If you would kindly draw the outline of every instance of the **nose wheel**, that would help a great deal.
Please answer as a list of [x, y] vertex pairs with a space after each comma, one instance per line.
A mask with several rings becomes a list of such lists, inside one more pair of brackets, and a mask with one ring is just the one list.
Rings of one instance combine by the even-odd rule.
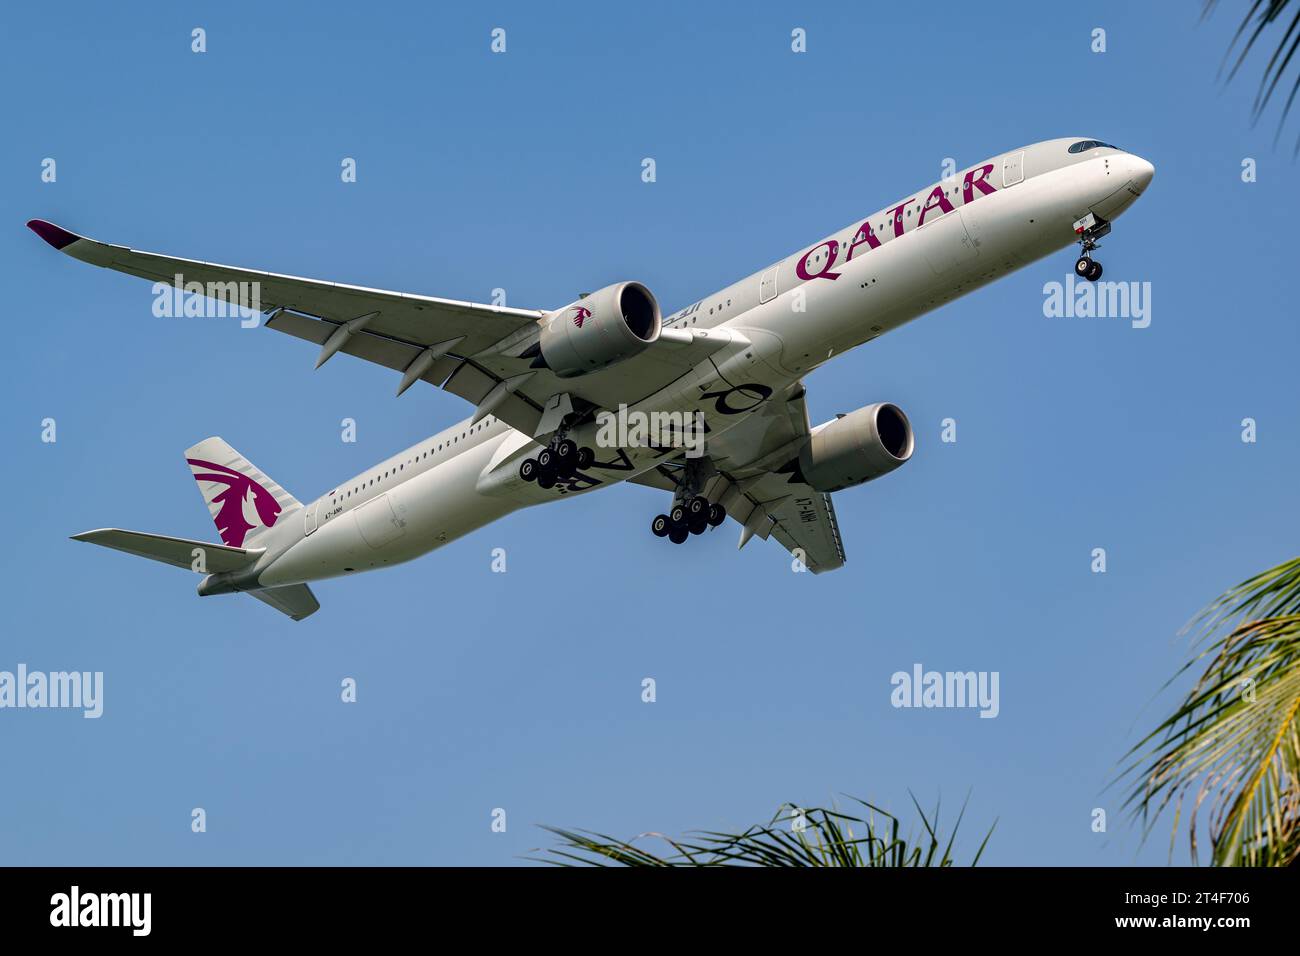
[[1087, 253], [1079, 257], [1075, 264], [1075, 274], [1091, 282], [1097, 281], [1103, 275], [1103, 269], [1102, 264], [1092, 259]]
[[1095, 282], [1100, 279], [1103, 273], [1103, 266], [1092, 258], [1092, 253], [1099, 245], [1099, 239], [1111, 232], [1111, 224], [1091, 213], [1074, 223], [1075, 232], [1080, 236], [1081, 254], [1074, 266], [1076, 275], [1091, 282]]

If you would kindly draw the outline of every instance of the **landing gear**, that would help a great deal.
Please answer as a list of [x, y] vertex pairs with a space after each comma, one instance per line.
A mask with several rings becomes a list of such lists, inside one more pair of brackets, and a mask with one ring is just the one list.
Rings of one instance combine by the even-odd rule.
[[1080, 235], [1081, 253], [1075, 264], [1075, 274], [1093, 283], [1099, 280], [1103, 273], [1103, 266], [1091, 257], [1092, 252], [1099, 246], [1098, 240], [1111, 232], [1111, 224], [1091, 213], [1074, 223], [1075, 232]]
[[653, 534], [658, 537], [666, 536], [675, 543], [683, 543], [689, 536], [703, 534], [707, 529], [717, 527], [725, 521], [727, 514], [725, 508], [721, 504], [709, 502], [701, 496], [693, 496], [674, 505], [668, 514], [660, 514], [652, 521], [651, 528]]
[[717, 527], [725, 521], [727, 512], [720, 503], [710, 502], [704, 493], [709, 481], [718, 472], [707, 458], [688, 460], [676, 475], [669, 475], [676, 485], [672, 507], [667, 514], [658, 515], [651, 523], [652, 533], [659, 537], [668, 537], [674, 544], [681, 544], [691, 536], [703, 534], [707, 529]]
[[568, 472], [576, 467], [578, 446], [570, 439], [566, 438], [556, 443], [553, 452], [555, 464], [557, 471]]
[[561, 480], [572, 477], [594, 464], [595, 450], [585, 446], [579, 446], [571, 439], [562, 436], [563, 432], [558, 432], [548, 446], [534, 458], [527, 458], [519, 465], [519, 477], [527, 482], [536, 481], [541, 488], [548, 489], [553, 487]]
[[1095, 282], [1103, 275], [1103, 269], [1102, 264], [1085, 255], [1076, 260], [1075, 271], [1077, 275], [1089, 281]]
[[725, 521], [727, 512], [721, 504], [708, 502], [702, 495], [694, 494], [678, 500], [666, 515], [662, 514], [656, 517], [652, 523], [651, 530], [658, 537], [666, 536], [675, 543], [683, 543], [689, 536], [703, 534], [707, 529], [717, 527]]

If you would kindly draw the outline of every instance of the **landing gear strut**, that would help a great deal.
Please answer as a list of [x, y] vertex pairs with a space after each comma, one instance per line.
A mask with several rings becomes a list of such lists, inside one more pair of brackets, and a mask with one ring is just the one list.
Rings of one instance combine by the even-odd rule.
[[1103, 273], [1103, 265], [1091, 258], [1092, 252], [1099, 247], [1099, 239], [1111, 232], [1111, 224], [1090, 213], [1074, 224], [1075, 231], [1080, 235], [1081, 253], [1075, 264], [1075, 273], [1080, 277], [1092, 282], [1099, 280]]
[[595, 457], [594, 449], [584, 446], [578, 446], [576, 442], [566, 437], [563, 429], [556, 432], [548, 445], [534, 458], [526, 458], [519, 466], [519, 476], [526, 482], [536, 481], [540, 488], [550, 489], [560, 480], [571, 477], [592, 465]]
[[721, 503], [709, 502], [702, 492], [703, 487], [714, 471], [705, 458], [688, 461], [684, 469], [674, 496], [673, 506], [667, 514], [661, 514], [652, 519], [651, 532], [658, 537], [667, 537], [675, 544], [684, 543], [689, 536], [702, 534], [705, 530], [719, 526], [725, 521], [727, 514]]

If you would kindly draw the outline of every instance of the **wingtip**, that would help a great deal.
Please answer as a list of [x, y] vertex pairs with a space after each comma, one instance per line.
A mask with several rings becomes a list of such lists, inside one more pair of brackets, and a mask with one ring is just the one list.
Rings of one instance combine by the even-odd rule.
[[27, 227], [50, 245], [57, 250], [61, 250], [81, 238], [57, 225], [44, 220], [32, 219], [26, 223]]

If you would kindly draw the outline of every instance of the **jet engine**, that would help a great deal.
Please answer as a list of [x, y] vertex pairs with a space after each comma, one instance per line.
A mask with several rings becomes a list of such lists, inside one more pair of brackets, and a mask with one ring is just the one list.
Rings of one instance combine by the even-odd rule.
[[661, 310], [653, 294], [642, 283], [622, 282], [604, 288], [552, 313], [541, 328], [536, 364], [548, 368], [561, 378], [575, 377], [608, 367], [638, 354], [658, 339], [662, 328]]
[[857, 410], [827, 423], [816, 429], [794, 463], [797, 476], [819, 492], [833, 492], [869, 481], [896, 469], [910, 458], [914, 449], [914, 435], [909, 422], [903, 411], [891, 403], [878, 403]]

